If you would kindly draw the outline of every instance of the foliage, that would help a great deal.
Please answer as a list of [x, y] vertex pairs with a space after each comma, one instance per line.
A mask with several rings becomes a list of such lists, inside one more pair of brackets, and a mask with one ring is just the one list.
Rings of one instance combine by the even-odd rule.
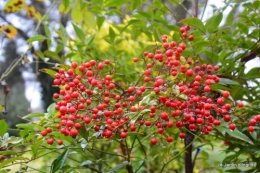
[[[69, 69], [73, 68], [73, 73], [80, 75], [79, 64], [89, 62], [93, 58], [97, 64], [106, 60], [111, 62], [104, 67], [104, 73], [92, 68], [96, 78], [109, 74], [113, 76], [113, 83], [116, 89], [115, 94], [125, 94], [129, 86], [139, 87], [145, 73], [148, 60], [142, 53], [146, 51], [152, 53], [163, 46], [165, 42], [161, 43], [164, 34], [168, 35], [168, 40], [173, 40], [179, 43], [183, 42], [187, 45], [180, 58], [180, 62], [186, 67], [193, 69], [193, 65], [198, 59], [200, 64], [219, 65], [219, 70], [213, 70], [220, 80], [211, 84], [209, 95], [202, 86], [199, 91], [213, 99], [213, 103], [218, 98], [222, 96], [227, 97], [224, 103], [233, 106], [230, 112], [231, 120], [227, 121], [226, 112], [220, 115], [212, 110], [210, 114], [220, 121], [220, 125], [213, 129], [213, 133], [208, 135], [194, 132], [195, 139], [188, 145], [184, 145], [179, 138], [180, 131], [189, 134], [190, 127], [175, 128], [167, 129], [161, 134], [157, 134], [158, 128], [154, 125], [147, 129], [138, 125], [137, 130], [132, 132], [128, 131], [126, 140], [116, 132], [111, 138], [103, 138], [102, 133], [105, 126], [104, 121], [87, 125], [80, 121], [81, 125], [78, 131], [79, 135], [66, 135], [55, 130], [61, 111], [55, 103], [51, 104], [46, 113], [34, 113], [23, 117], [30, 122], [16, 125], [20, 132], [20, 137], [10, 137], [6, 132], [6, 128], [1, 129], [0, 168], [7, 170], [11, 166], [17, 164], [23, 164], [43, 157], [50, 154], [51, 161], [38, 170], [45, 172], [48, 168], [53, 172], [59, 171], [68, 172], [85, 171], [102, 172], [129, 172], [154, 171], [169, 172], [173, 170], [180, 172], [184, 169], [184, 154], [189, 145], [193, 145], [196, 158], [195, 170], [205, 171], [236, 172], [241, 171], [256, 172], [260, 170], [258, 149], [259, 145], [259, 129], [257, 125], [259, 118], [259, 84], [260, 73], [258, 67], [246, 71], [245, 63], [259, 56], [259, 14], [260, 1], [244, 1], [241, 5], [235, 1], [225, 1], [225, 8], [218, 9], [213, 6], [214, 15], [205, 21], [192, 17], [184, 19], [180, 22], [191, 27], [191, 31], [188, 33], [178, 26], [171, 25], [165, 16], [174, 15], [164, 3], [156, 0], [152, 2], [127, 0], [121, 1], [108, 0], [76, 1], [72, 3], [67, 0], [63, 0], [59, 7], [60, 14], [71, 13], [73, 33], [67, 31], [62, 24], [55, 32], [46, 24], [48, 19], [39, 17], [32, 6], [27, 10], [28, 14], [36, 17], [40, 22], [44, 21], [45, 35], [36, 34], [28, 39], [27, 43], [31, 45], [36, 42], [47, 41], [48, 51], [35, 50], [35, 54], [46, 62], [46, 57], [55, 60], [60, 63], [52, 69], [42, 69], [42, 71], [56, 78], [56, 72], [63, 69], [68, 73]], [[155, 67], [151, 79], [154, 83], [154, 76], [162, 75], [168, 86], [168, 90], [159, 89], [158, 95], [157, 90], [151, 91], [149, 87], [142, 97], [137, 99], [132, 106], [144, 106], [144, 109], [136, 112], [128, 110], [126, 112], [132, 121], [147, 119], [143, 115], [150, 113], [150, 105], [161, 106], [162, 111], [170, 110], [159, 101], [159, 96], [172, 96], [186, 104], [188, 96], [180, 93], [179, 88], [175, 89], [179, 83], [190, 84], [192, 80], [187, 73], [178, 73], [176, 77], [169, 75], [163, 62], [151, 61]], [[222, 140], [228, 146], [221, 146], [222, 155], [210, 158]], [[227, 164], [254, 164], [247, 167], [220, 167], [220, 163]], [[23, 1], [16, 1], [12, 0], [7, 3], [5, 12], [17, 12], [21, 7], [7, 11], [10, 5]], [[233, 10], [228, 15], [226, 19], [223, 14], [227, 6], [232, 6]], [[101, 96], [92, 103], [91, 110], [99, 104]], [[159, 142], [155, 145], [150, 144], [150, 138], [156, 138]], [[244, 7], [237, 17], [233, 12], [240, 8]], [[110, 21], [116, 16], [120, 16], [118, 23]], [[173, 143], [164, 141], [169, 136], [173, 137]], [[22, 171], [26, 171], [34, 168], [30, 166], [24, 166]], [[98, 125], [102, 128], [93, 133], [93, 128]], [[74, 68], [73, 63], [68, 66], [68, 62], [77, 62], [78, 66]], [[62, 145], [57, 145], [58, 139], [63, 141]], [[234, 129], [230, 124], [236, 124], [234, 131], [228, 129]], [[153, 82], [144, 86], [153, 87]], [[51, 39], [57, 35], [56, 43]], [[1, 125], [6, 126], [5, 121], [1, 120]], [[187, 36], [183, 33], [187, 34], [190, 41], [183, 39]], [[253, 130], [249, 130], [248, 126], [254, 126]], [[142, 6], [147, 6], [147, 10], [143, 10]], [[244, 107], [237, 101], [243, 101]], [[53, 143], [52, 138], [56, 140], [53, 145], [47, 145]], [[125, 8], [124, 15], [120, 8]], [[180, 2], [172, 1], [170, 2], [178, 4]], [[84, 110], [78, 112], [84, 115]], [[179, 122], [175, 118], [173, 123]], [[87, 116], [91, 113], [86, 110]], [[60, 53], [65, 50], [65, 55]], [[46, 134], [47, 128], [51, 128]], [[138, 58], [133, 61], [134, 56]], [[37, 117], [36, 121], [31, 120]], [[194, 35], [194, 39], [189, 37]], [[64, 90], [64, 86], [59, 89]], [[114, 104], [117, 99], [113, 99]], [[128, 128], [131, 124], [126, 124]]]

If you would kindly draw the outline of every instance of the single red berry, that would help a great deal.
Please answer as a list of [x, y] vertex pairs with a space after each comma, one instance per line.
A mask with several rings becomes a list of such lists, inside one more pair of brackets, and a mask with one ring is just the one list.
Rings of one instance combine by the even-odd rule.
[[173, 138], [170, 136], [168, 136], [166, 140], [168, 141], [166, 142], [170, 142], [169, 143], [173, 141]]
[[61, 140], [59, 140], [57, 141], [58, 145], [62, 145], [63, 143], [63, 141]]
[[49, 138], [47, 141], [47, 144], [52, 145], [54, 143], [54, 139], [53, 138]]
[[248, 129], [248, 130], [250, 133], [254, 132], [254, 127], [253, 126], [249, 126]]
[[256, 123], [257, 123], [255, 119], [250, 119], [249, 124], [252, 126], [256, 125]]
[[185, 138], [186, 134], [183, 132], [182, 131], [179, 135], [180, 138], [183, 139]]
[[100, 70], [104, 68], [104, 64], [100, 62], [98, 65], [98, 69], [100, 69]]
[[224, 115], [223, 119], [224, 119], [225, 122], [229, 122], [231, 118], [230, 115]]
[[230, 130], [233, 130], [231, 131], [235, 130], [236, 126], [234, 123], [231, 123], [229, 126]]
[[121, 132], [120, 135], [121, 138], [124, 139], [127, 137], [127, 133], [125, 132]]
[[193, 41], [194, 40], [194, 36], [193, 35], [189, 35], [188, 38], [189, 41]]
[[193, 76], [194, 73], [193, 70], [190, 69], [186, 71], [186, 75], [189, 77]]
[[134, 63], [135, 62], [138, 62], [138, 58], [133, 58]]
[[71, 65], [71, 67], [75, 69], [76, 67], [77, 69], [78, 64], [76, 62], [72, 62]]
[[81, 125], [80, 123], [75, 123], [74, 127], [77, 129], [80, 129]]
[[230, 93], [228, 91], [224, 91], [222, 94], [224, 98], [225, 96], [225, 98], [229, 97]]
[[244, 106], [243, 102], [238, 102], [238, 107], [243, 107]]
[[52, 128], [48, 127], [47, 126], [46, 130], [49, 134], [50, 133], [52, 132]]
[[49, 133], [45, 130], [43, 130], [41, 133], [42, 136], [45, 136]]
[[156, 145], [157, 141], [157, 139], [156, 138], [152, 138], [150, 141], [150, 142], [152, 145]]
[[78, 130], [74, 129], [72, 129], [70, 133], [70, 134], [72, 137], [76, 137], [78, 134]]

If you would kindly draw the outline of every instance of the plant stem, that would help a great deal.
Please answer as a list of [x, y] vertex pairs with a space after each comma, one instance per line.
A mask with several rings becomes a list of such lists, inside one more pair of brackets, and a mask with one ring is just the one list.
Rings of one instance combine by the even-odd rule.
[[[186, 136], [184, 140], [186, 150], [185, 155], [185, 173], [193, 173], [193, 168], [194, 166], [192, 160], [192, 143], [194, 139], [194, 134], [192, 133], [188, 130]], [[189, 129], [188, 127], [185, 128]]]

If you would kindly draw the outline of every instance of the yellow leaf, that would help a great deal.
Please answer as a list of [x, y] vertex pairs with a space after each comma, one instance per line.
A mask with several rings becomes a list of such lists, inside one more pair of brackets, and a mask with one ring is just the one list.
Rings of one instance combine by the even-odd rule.
[[83, 13], [81, 9], [80, 3], [76, 3], [78, 4], [73, 8], [72, 7], [71, 16], [74, 22], [78, 24], [82, 23], [83, 19]]
[[29, 6], [26, 5], [24, 6], [27, 13], [29, 17], [37, 19], [38, 21], [42, 19], [42, 17], [40, 13], [36, 10], [34, 6], [28, 5]]
[[11, 13], [16, 12], [21, 10], [25, 4], [25, 0], [9, 0], [6, 4], [4, 8], [4, 12], [7, 13]]
[[63, 3], [61, 5], [60, 3], [59, 10], [60, 15], [61, 14], [65, 14], [69, 12], [70, 8], [65, 9], [65, 7]]
[[17, 29], [11, 25], [6, 25], [8, 26], [3, 25], [1, 27], [0, 25], [0, 30], [4, 31], [9, 38], [12, 39], [17, 35]]

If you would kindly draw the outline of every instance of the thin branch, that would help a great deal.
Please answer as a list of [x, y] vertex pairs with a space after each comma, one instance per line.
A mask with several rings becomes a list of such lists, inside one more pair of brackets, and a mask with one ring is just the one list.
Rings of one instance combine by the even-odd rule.
[[206, 0], [206, 2], [204, 6], [203, 13], [202, 11], [201, 21], [203, 19], [205, 11], [206, 11], [207, 3], [208, 5], [208, 0]]
[[197, 18], [198, 16], [198, 6], [199, 0], [195, 0], [195, 6], [194, 13], [194, 17]]

